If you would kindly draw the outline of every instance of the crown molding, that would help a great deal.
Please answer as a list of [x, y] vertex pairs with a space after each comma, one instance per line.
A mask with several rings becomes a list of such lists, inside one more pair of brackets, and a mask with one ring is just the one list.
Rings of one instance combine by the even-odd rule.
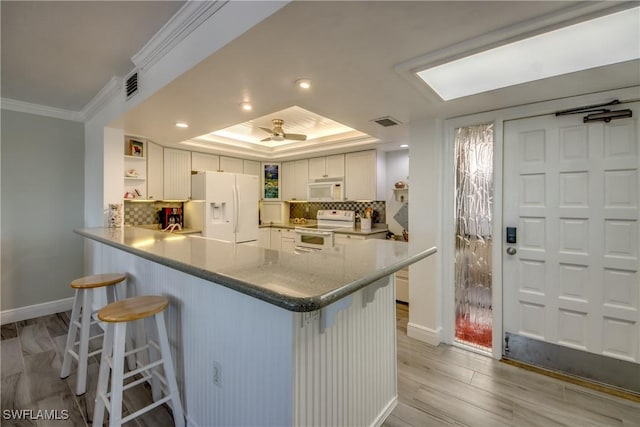
[[8, 98], [0, 98], [0, 104], [2, 109], [37, 115], [72, 121], [84, 122], [84, 118], [81, 112], [68, 110], [36, 104], [15, 100]]
[[154, 64], [173, 48], [213, 15], [230, 0], [202, 1], [197, 1], [189, 0], [170, 19], [145, 45], [141, 50], [131, 57], [132, 61], [139, 70], [143, 71]]
[[86, 121], [90, 119], [106, 105], [113, 98], [119, 93], [123, 93], [123, 79], [114, 75], [109, 81], [83, 108], [80, 114], [83, 120]]

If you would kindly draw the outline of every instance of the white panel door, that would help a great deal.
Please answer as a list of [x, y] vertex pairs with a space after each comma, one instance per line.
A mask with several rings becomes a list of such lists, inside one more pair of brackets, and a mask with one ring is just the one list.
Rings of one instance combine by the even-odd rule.
[[[584, 124], [581, 115], [560, 117], [546, 116], [505, 122], [504, 155], [504, 227], [517, 227], [517, 244], [503, 243], [504, 329], [508, 332], [576, 349], [640, 363], [640, 283], [638, 254], [640, 237], [639, 196], [640, 187], [638, 145], [638, 120], [634, 118]], [[620, 108], [632, 108], [636, 117], [640, 110], [637, 104]]]

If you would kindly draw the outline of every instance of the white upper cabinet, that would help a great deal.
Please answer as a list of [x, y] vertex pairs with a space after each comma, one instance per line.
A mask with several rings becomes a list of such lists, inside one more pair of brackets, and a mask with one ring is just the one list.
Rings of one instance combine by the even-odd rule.
[[327, 178], [333, 178], [344, 177], [345, 173], [345, 155], [341, 154], [322, 157], [318, 157], [309, 159], [309, 180], [313, 180]]
[[157, 144], [151, 142], [147, 142], [147, 199], [162, 200], [164, 197], [164, 185], [163, 180], [164, 170], [163, 147]]
[[222, 172], [236, 173], [243, 174], [243, 161], [242, 159], [223, 156], [220, 156], [220, 166], [219, 170]]
[[165, 148], [164, 151], [164, 200], [188, 200], [191, 195], [191, 152], [182, 150]]
[[191, 152], [191, 167], [193, 171], [218, 171], [220, 167], [220, 156], [216, 155], [196, 152]]
[[243, 160], [243, 173], [249, 175], [260, 176], [260, 162], [251, 160]]
[[307, 196], [307, 188], [309, 169], [309, 163], [307, 159], [285, 162], [282, 163], [282, 196], [283, 200], [306, 200]]
[[375, 150], [358, 152], [345, 154], [345, 200], [376, 200], [377, 181], [376, 180], [376, 164], [377, 158]]

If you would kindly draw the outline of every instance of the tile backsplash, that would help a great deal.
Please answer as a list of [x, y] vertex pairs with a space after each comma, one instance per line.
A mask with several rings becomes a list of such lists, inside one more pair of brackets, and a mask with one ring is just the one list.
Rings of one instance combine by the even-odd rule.
[[179, 208], [183, 208], [183, 202], [163, 202], [159, 201], [155, 202], [134, 202], [125, 200], [124, 209], [124, 221], [125, 225], [137, 225], [156, 224], [159, 222], [158, 215], [159, 210], [164, 207]]
[[312, 202], [290, 203], [290, 218], [300, 218], [315, 219], [318, 210], [328, 210], [332, 209], [339, 210], [352, 210], [358, 213], [363, 214], [366, 208], [371, 207], [373, 211], [373, 223], [386, 223], [385, 206], [385, 201], [358, 202], [356, 201], [346, 201], [344, 202]]

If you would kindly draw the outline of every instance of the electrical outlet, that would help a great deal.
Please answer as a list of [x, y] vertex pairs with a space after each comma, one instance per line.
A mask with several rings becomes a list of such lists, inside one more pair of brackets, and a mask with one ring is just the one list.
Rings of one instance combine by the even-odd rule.
[[221, 387], [222, 375], [222, 368], [220, 363], [214, 360], [213, 365], [213, 382], [216, 386]]

